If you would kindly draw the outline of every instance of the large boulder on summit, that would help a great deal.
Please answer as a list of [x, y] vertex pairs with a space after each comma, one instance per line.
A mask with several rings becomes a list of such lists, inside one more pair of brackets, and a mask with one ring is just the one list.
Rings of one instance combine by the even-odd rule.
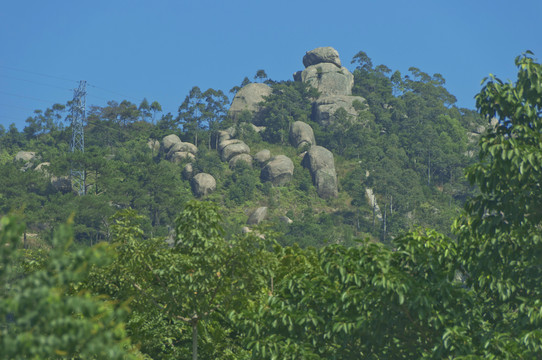
[[198, 173], [192, 178], [191, 183], [193, 193], [198, 197], [205, 196], [213, 192], [216, 188], [216, 181], [213, 176], [207, 173]]
[[243, 142], [239, 142], [237, 143], [233, 143], [226, 146], [222, 149], [222, 151], [221, 156], [223, 161], [228, 161], [234, 157], [235, 156], [241, 154], [249, 154], [250, 152], [250, 148]]
[[264, 181], [269, 181], [275, 186], [280, 186], [284, 185], [288, 183], [292, 180], [293, 176], [294, 169], [294, 165], [291, 159], [284, 155], [279, 155], [272, 158], [264, 167], [261, 172], [261, 179]]
[[330, 63], [335, 65], [341, 69], [341, 64], [338, 52], [334, 48], [330, 47], [320, 47], [307, 52], [303, 58], [303, 63], [306, 68], [312, 65], [316, 65], [322, 63]]
[[268, 209], [267, 207], [261, 207], [252, 212], [247, 221], [248, 226], [249, 225], [255, 225], [259, 224], [264, 220], [267, 215]]
[[324, 96], [317, 99], [314, 104], [313, 120], [321, 125], [326, 126], [333, 124], [336, 120], [336, 112], [341, 108], [345, 109], [348, 120], [352, 122], [356, 121], [358, 114], [366, 108], [366, 102], [363, 97], [357, 96], [334, 95], [332, 96]]
[[337, 184], [337, 178], [334, 163], [333, 154], [326, 148], [319, 146], [313, 146], [306, 154], [303, 160], [303, 165], [309, 168], [315, 186], [320, 197], [327, 198], [335, 197], [338, 195]]
[[308, 124], [304, 122], [300, 121], [295, 121], [292, 125], [290, 131], [290, 141], [292, 145], [297, 148], [306, 145], [312, 146], [317, 144], [316, 143], [312, 127]]
[[322, 63], [315, 65], [311, 65], [301, 72], [301, 81], [310, 85], [318, 90], [322, 96], [333, 95], [351, 95], [354, 78], [352, 74], [344, 67], [339, 68], [335, 64], [327, 63]]
[[268, 96], [272, 93], [272, 89], [268, 85], [260, 83], [249, 83], [238, 91], [233, 100], [229, 110], [229, 115], [236, 120], [243, 111], [247, 110], [253, 114], [258, 113], [261, 109], [260, 103], [264, 100], [264, 96]]
[[174, 144], [179, 143], [181, 142], [180, 138], [176, 135], [175, 134], [172, 134], [165, 136], [162, 141], [162, 145], [165, 152], [167, 153]]

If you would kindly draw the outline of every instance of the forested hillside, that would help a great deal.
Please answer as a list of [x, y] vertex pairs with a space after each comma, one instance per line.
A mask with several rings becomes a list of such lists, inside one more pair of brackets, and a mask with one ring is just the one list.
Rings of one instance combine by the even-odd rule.
[[[162, 114], [160, 104], [143, 99], [140, 104], [110, 100], [107, 107], [92, 107], [87, 110], [84, 153], [71, 152], [70, 104], [54, 104], [44, 110], [38, 110], [26, 120], [27, 125], [20, 133], [14, 126], [0, 129], [0, 214], [16, 211], [24, 215], [28, 233], [40, 243], [46, 243], [54, 228], [73, 212], [76, 241], [88, 245], [111, 240], [110, 217], [120, 209], [132, 208], [145, 218], [143, 228], [148, 236], [168, 236], [181, 205], [194, 196], [190, 180], [198, 173], [208, 173], [216, 180], [216, 189], [205, 197], [229, 209], [224, 215], [228, 233], [239, 233], [252, 212], [261, 207], [268, 207], [265, 223], [279, 233], [280, 243], [320, 246], [326, 242], [352, 244], [354, 239], [367, 237], [387, 243], [399, 233], [416, 225], [432, 227], [449, 234], [451, 222], [472, 190], [466, 182], [462, 171], [476, 159], [476, 144], [486, 124], [474, 111], [454, 107], [455, 98], [445, 88], [445, 81], [439, 74], [429, 75], [416, 68], [403, 75], [382, 65], [374, 66], [366, 54], [360, 51], [353, 59], [353, 74], [335, 64], [323, 63], [307, 67], [306, 72], [315, 66], [320, 86], [310, 80], [284, 81], [270, 80], [262, 69], [254, 77], [255, 85], [247, 78], [227, 94], [232, 96], [258, 84], [266, 93], [255, 100], [264, 102], [258, 106], [248, 105], [228, 111], [231, 102], [223, 91], [211, 89], [203, 90], [195, 86], [180, 104], [178, 114]], [[311, 144], [294, 144], [291, 134], [292, 124], [300, 121], [311, 126], [316, 144], [333, 152], [337, 182], [332, 196], [321, 196], [309, 167], [302, 165], [303, 154]], [[244, 142], [253, 156], [261, 150], [270, 150], [270, 156], [286, 155], [294, 165], [292, 180], [278, 186], [260, 176], [266, 161], [242, 161], [233, 166], [221, 157], [220, 130], [228, 132], [227, 136]], [[346, 101], [333, 104], [334, 83], [327, 84], [324, 65], [338, 68], [353, 79]], [[173, 157], [165, 149], [163, 139], [173, 133], [183, 142], [192, 144], [192, 154]], [[70, 189], [69, 174], [73, 167], [85, 169], [85, 196], [79, 196]], [[183, 170], [188, 163], [192, 171], [183, 177]], [[327, 105], [326, 120], [319, 111]]]
[[[428, 75], [414, 68], [404, 76], [381, 65], [374, 67], [364, 52], [356, 54], [353, 74], [342, 66], [334, 49], [309, 51], [303, 60], [306, 69], [294, 75], [294, 81], [270, 81], [263, 70], [236, 88], [232, 106], [221, 91], [193, 88], [175, 115], [165, 114], [158, 119], [159, 103], [143, 101], [140, 107], [125, 101], [90, 110], [85, 130], [88, 138], [84, 153], [69, 152], [70, 129], [62, 123], [64, 106], [57, 105], [28, 119], [23, 133], [12, 126], [2, 132], [1, 211], [9, 214], [0, 221], [0, 357], [8, 359], [386, 359], [541, 359], [542, 350], [542, 239], [540, 235], [542, 220], [542, 67], [529, 51], [516, 59], [517, 81], [506, 83], [494, 77], [486, 78], [476, 100], [478, 112], [453, 107], [454, 98], [445, 89], [441, 75]], [[76, 195], [66, 174], [73, 165], [85, 166], [84, 193]]]

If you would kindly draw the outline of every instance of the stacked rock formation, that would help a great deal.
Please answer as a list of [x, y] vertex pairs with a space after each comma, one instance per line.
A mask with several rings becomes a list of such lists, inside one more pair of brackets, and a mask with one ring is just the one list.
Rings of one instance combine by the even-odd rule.
[[197, 147], [193, 144], [186, 142], [182, 142], [178, 136], [174, 134], [171, 134], [164, 137], [162, 141], [162, 147], [166, 155], [166, 159], [174, 163], [181, 163], [184, 159], [194, 160], [197, 153]]
[[294, 80], [306, 83], [317, 89], [320, 93], [320, 97], [315, 101], [314, 105], [313, 120], [324, 126], [328, 126], [336, 120], [335, 115], [336, 111], [340, 108], [344, 108], [350, 120], [355, 121], [359, 112], [359, 106], [365, 103], [365, 99], [358, 96], [351, 96], [353, 84], [353, 75], [344, 67], [342, 67], [338, 52], [331, 47], [320, 47], [306, 53], [303, 59], [303, 63], [306, 68], [301, 72], [294, 73]]
[[218, 150], [221, 156], [222, 161], [228, 162], [231, 169], [240, 162], [245, 162], [247, 165], [252, 166], [252, 157], [250, 154], [250, 149], [248, 145], [241, 140], [232, 138], [235, 131], [231, 128], [230, 129], [219, 131], [219, 135]]

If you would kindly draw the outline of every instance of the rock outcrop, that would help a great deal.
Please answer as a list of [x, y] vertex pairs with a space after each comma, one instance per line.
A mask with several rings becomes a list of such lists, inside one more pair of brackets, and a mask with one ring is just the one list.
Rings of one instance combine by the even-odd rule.
[[154, 139], [149, 139], [147, 143], [148, 148], [154, 153], [158, 153], [160, 149], [160, 143], [158, 140]]
[[19, 151], [16, 155], [14, 159], [16, 161], [21, 161], [28, 162], [36, 160], [37, 157], [35, 152], [27, 151]]
[[301, 121], [295, 121], [292, 125], [290, 131], [290, 141], [292, 145], [297, 148], [307, 145], [310, 146], [316, 145], [316, 143], [312, 127], [306, 123]]
[[320, 47], [307, 52], [303, 58], [303, 63], [306, 68], [312, 65], [316, 65], [322, 63], [330, 63], [335, 65], [340, 68], [342, 67], [338, 52], [334, 48], [330, 47]]
[[[231, 143], [222, 148], [221, 153], [221, 157], [223, 161], [227, 161], [231, 160], [234, 156], [242, 154], [249, 154], [250, 152], [250, 148], [243, 142], [239, 140], [235, 140], [237, 141], [233, 143]], [[234, 141], [232, 140], [227, 140], [230, 141]]]
[[184, 167], [181, 174], [184, 179], [187, 180], [191, 179], [193, 175], [193, 171], [194, 172], [192, 163], [189, 163], [184, 166]]
[[284, 155], [279, 155], [270, 159], [270, 160], [264, 167], [261, 172], [261, 179], [264, 181], [269, 181], [275, 186], [280, 186], [285, 185], [291, 181], [293, 177], [294, 165], [291, 159]]
[[248, 226], [249, 225], [255, 225], [259, 224], [265, 219], [267, 215], [268, 209], [267, 207], [261, 207], [252, 212], [247, 221]]
[[306, 154], [303, 160], [303, 165], [310, 170], [313, 182], [319, 196], [326, 199], [338, 196], [337, 181], [333, 155], [328, 149], [320, 146], [313, 146]]
[[271, 157], [271, 152], [267, 149], [263, 149], [254, 155], [254, 159], [258, 164], [262, 165], [266, 163]]
[[164, 150], [165, 153], [167, 154], [173, 145], [181, 142], [180, 138], [176, 135], [175, 134], [172, 134], [165, 136], [162, 141], [162, 146]]
[[195, 196], [200, 197], [205, 196], [213, 192], [216, 188], [216, 181], [213, 176], [207, 173], [198, 173], [192, 178], [191, 182], [192, 190]]
[[359, 112], [365, 109], [360, 106], [356, 106], [356, 102], [362, 104], [366, 103], [364, 98], [356, 96], [351, 97], [354, 77], [346, 68], [341, 66], [339, 55], [337, 51], [330, 47], [321, 47], [307, 52], [303, 59], [303, 63], [306, 68], [301, 72], [294, 73], [294, 80], [306, 83], [317, 89], [321, 95], [313, 104], [313, 109], [312, 120], [324, 126], [332, 124], [336, 119], [335, 113], [339, 108], [344, 108], [347, 116], [350, 121], [356, 121], [358, 116]]
[[317, 89], [321, 95], [351, 95], [354, 77], [345, 67], [339, 68], [335, 64], [327, 63], [321, 63], [316, 65], [312, 65], [306, 68], [301, 74], [301, 78], [302, 82], [306, 83]]
[[186, 160], [187, 159], [191, 161], [195, 161], [195, 155], [189, 152], [186, 152], [178, 151], [173, 153], [169, 159], [172, 163], [179, 164]]
[[167, 154], [168, 157], [171, 157], [174, 153], [179, 152], [188, 152], [192, 154], [196, 155], [198, 150], [196, 146], [194, 144], [186, 142], [177, 142], [171, 146]]
[[268, 85], [260, 83], [252, 83], [245, 86], [238, 91], [233, 100], [229, 110], [229, 115], [235, 120], [237, 120], [240, 114], [244, 111], [249, 111], [254, 117], [261, 111], [261, 107], [259, 104], [264, 100], [264, 96], [269, 96], [273, 90]]
[[328, 126], [336, 121], [336, 113], [341, 107], [346, 111], [346, 115], [349, 121], [355, 122], [360, 111], [365, 110], [366, 106], [364, 97], [355, 96], [335, 95], [333, 96], [324, 96], [317, 99], [314, 103], [314, 108], [313, 117], [314, 121], [324, 126]]
[[252, 163], [253, 159], [252, 156], [247, 153], [242, 153], [244, 154], [239, 154], [233, 157], [229, 160], [229, 165], [230, 169], [234, 169], [238, 164], [242, 162], [246, 163], [249, 167], [252, 167]]

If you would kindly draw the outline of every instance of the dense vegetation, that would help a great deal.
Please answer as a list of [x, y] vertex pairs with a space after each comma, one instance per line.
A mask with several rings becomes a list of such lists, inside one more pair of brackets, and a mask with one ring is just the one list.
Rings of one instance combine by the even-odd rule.
[[[361, 52], [353, 59], [356, 64], [353, 94], [365, 97], [370, 110], [361, 112], [358, 121], [351, 121], [338, 110], [337, 122], [325, 128], [311, 120], [311, 101], [317, 94], [314, 89], [300, 82], [266, 80], [274, 89], [267, 99], [260, 121], [267, 128], [259, 134], [250, 126], [251, 114], [241, 117], [235, 125], [227, 114], [227, 97], [219, 90], [193, 88], [180, 105], [178, 114], [164, 114], [158, 119], [160, 104], [143, 100], [139, 107], [128, 101], [110, 101], [106, 107], [91, 107], [87, 113], [84, 154], [70, 153], [71, 128], [65, 125], [64, 118], [70, 106], [56, 104], [44, 111], [38, 111], [26, 120], [27, 125], [21, 133], [12, 125], [7, 131], [0, 127], [0, 215], [16, 210], [24, 212], [27, 231], [44, 239], [74, 211], [75, 238], [80, 243], [91, 244], [110, 239], [110, 217], [119, 209], [132, 208], [145, 217], [145, 234], [164, 236], [170, 231], [180, 206], [192, 197], [189, 182], [181, 177], [182, 166], [166, 161], [164, 152], [149, 149], [148, 139], [160, 139], [172, 133], [198, 146], [199, 154], [194, 164], [195, 172], [208, 172], [217, 179], [217, 190], [210, 199], [231, 210], [225, 216], [229, 231], [240, 231], [249, 211], [259, 206], [268, 206], [274, 229], [282, 234], [279, 240], [282, 244], [322, 245], [326, 242], [353, 244], [353, 239], [366, 236], [386, 242], [414, 225], [431, 226], [448, 235], [452, 218], [457, 215], [465, 199], [472, 191], [463, 175], [463, 169], [473, 163], [478, 133], [484, 130], [483, 121], [475, 112], [454, 107], [455, 98], [446, 91], [443, 78], [437, 74], [430, 76], [412, 67], [410, 75], [402, 76], [382, 65], [373, 67], [368, 56]], [[266, 147], [275, 155], [284, 154], [295, 160], [300, 151], [288, 145], [289, 124], [298, 120], [305, 121], [314, 128], [317, 143], [333, 151], [339, 180], [339, 199], [328, 201], [320, 199], [312, 186], [309, 172], [295, 161], [294, 179], [288, 187], [274, 188], [260, 180], [258, 169], [229, 169], [216, 152], [217, 130], [235, 126], [238, 137], [250, 145], [252, 154]], [[48, 162], [47, 175], [63, 178], [74, 164], [85, 169], [86, 196], [77, 196], [71, 192], [51, 186], [48, 178], [40, 171], [18, 171], [25, 165], [12, 160], [19, 150], [35, 151], [40, 159], [34, 162]], [[374, 190], [379, 208], [372, 207], [367, 200], [365, 188]], [[276, 220], [285, 215], [295, 221], [288, 226]]]
[[[307, 171], [299, 166], [291, 185], [275, 188], [259, 180], [257, 168], [228, 168], [213, 149], [214, 130], [231, 125], [225, 115], [223, 93], [193, 89], [181, 106], [177, 118], [168, 113], [154, 124], [149, 111], [126, 102], [92, 110], [87, 129], [89, 150], [81, 157], [66, 156], [69, 131], [58, 122], [61, 105], [33, 116], [22, 134], [12, 127], [2, 135], [0, 211], [18, 210], [19, 215], [2, 219], [0, 245], [2, 289], [0, 303], [2, 357], [105, 357], [200, 358], [345, 359], [539, 358], [542, 352], [540, 267], [541, 241], [542, 67], [528, 54], [517, 59], [518, 80], [508, 85], [495, 78], [488, 79], [476, 99], [480, 115], [452, 106], [455, 100], [445, 89], [441, 75], [428, 75], [415, 68], [405, 77], [381, 65], [374, 68], [365, 53], [356, 54], [355, 93], [366, 98], [370, 109], [359, 123], [341, 122], [326, 130], [313, 123], [318, 143], [334, 150], [341, 186], [339, 199], [322, 200], [316, 195]], [[266, 103], [268, 127], [262, 136], [240, 122], [235, 125], [254, 151], [265, 147], [295, 158], [297, 150], [286, 146], [285, 130], [294, 119], [310, 120], [310, 90], [299, 83], [278, 82]], [[193, 167], [216, 175], [219, 189], [204, 201], [194, 201], [187, 181], [181, 179], [180, 168], [146, 146], [147, 141], [177, 131], [181, 124], [183, 140], [198, 142], [200, 152]], [[84, 163], [87, 170], [87, 195], [77, 197], [70, 191], [58, 191], [40, 171], [19, 171], [23, 164], [11, 162], [18, 149], [32, 149], [52, 163], [48, 171], [57, 176], [65, 175], [71, 161]], [[239, 229], [246, 220], [245, 210], [260, 204], [267, 204], [273, 213], [267, 226], [241, 236]], [[477, 150], [466, 134], [496, 117], [500, 121], [479, 136], [479, 160], [468, 155]], [[374, 188], [383, 210], [379, 221], [365, 199], [364, 187]], [[18, 246], [24, 226], [40, 235], [32, 240], [44, 248]], [[73, 226], [76, 242], [70, 247], [70, 229], [58, 225], [74, 211]], [[272, 221], [285, 214], [295, 221], [291, 224]], [[410, 229], [413, 224], [436, 228], [444, 234], [434, 230]], [[170, 246], [163, 239], [174, 228]], [[469, 184], [460, 175], [466, 165]], [[90, 248], [85, 245], [108, 240]]]

